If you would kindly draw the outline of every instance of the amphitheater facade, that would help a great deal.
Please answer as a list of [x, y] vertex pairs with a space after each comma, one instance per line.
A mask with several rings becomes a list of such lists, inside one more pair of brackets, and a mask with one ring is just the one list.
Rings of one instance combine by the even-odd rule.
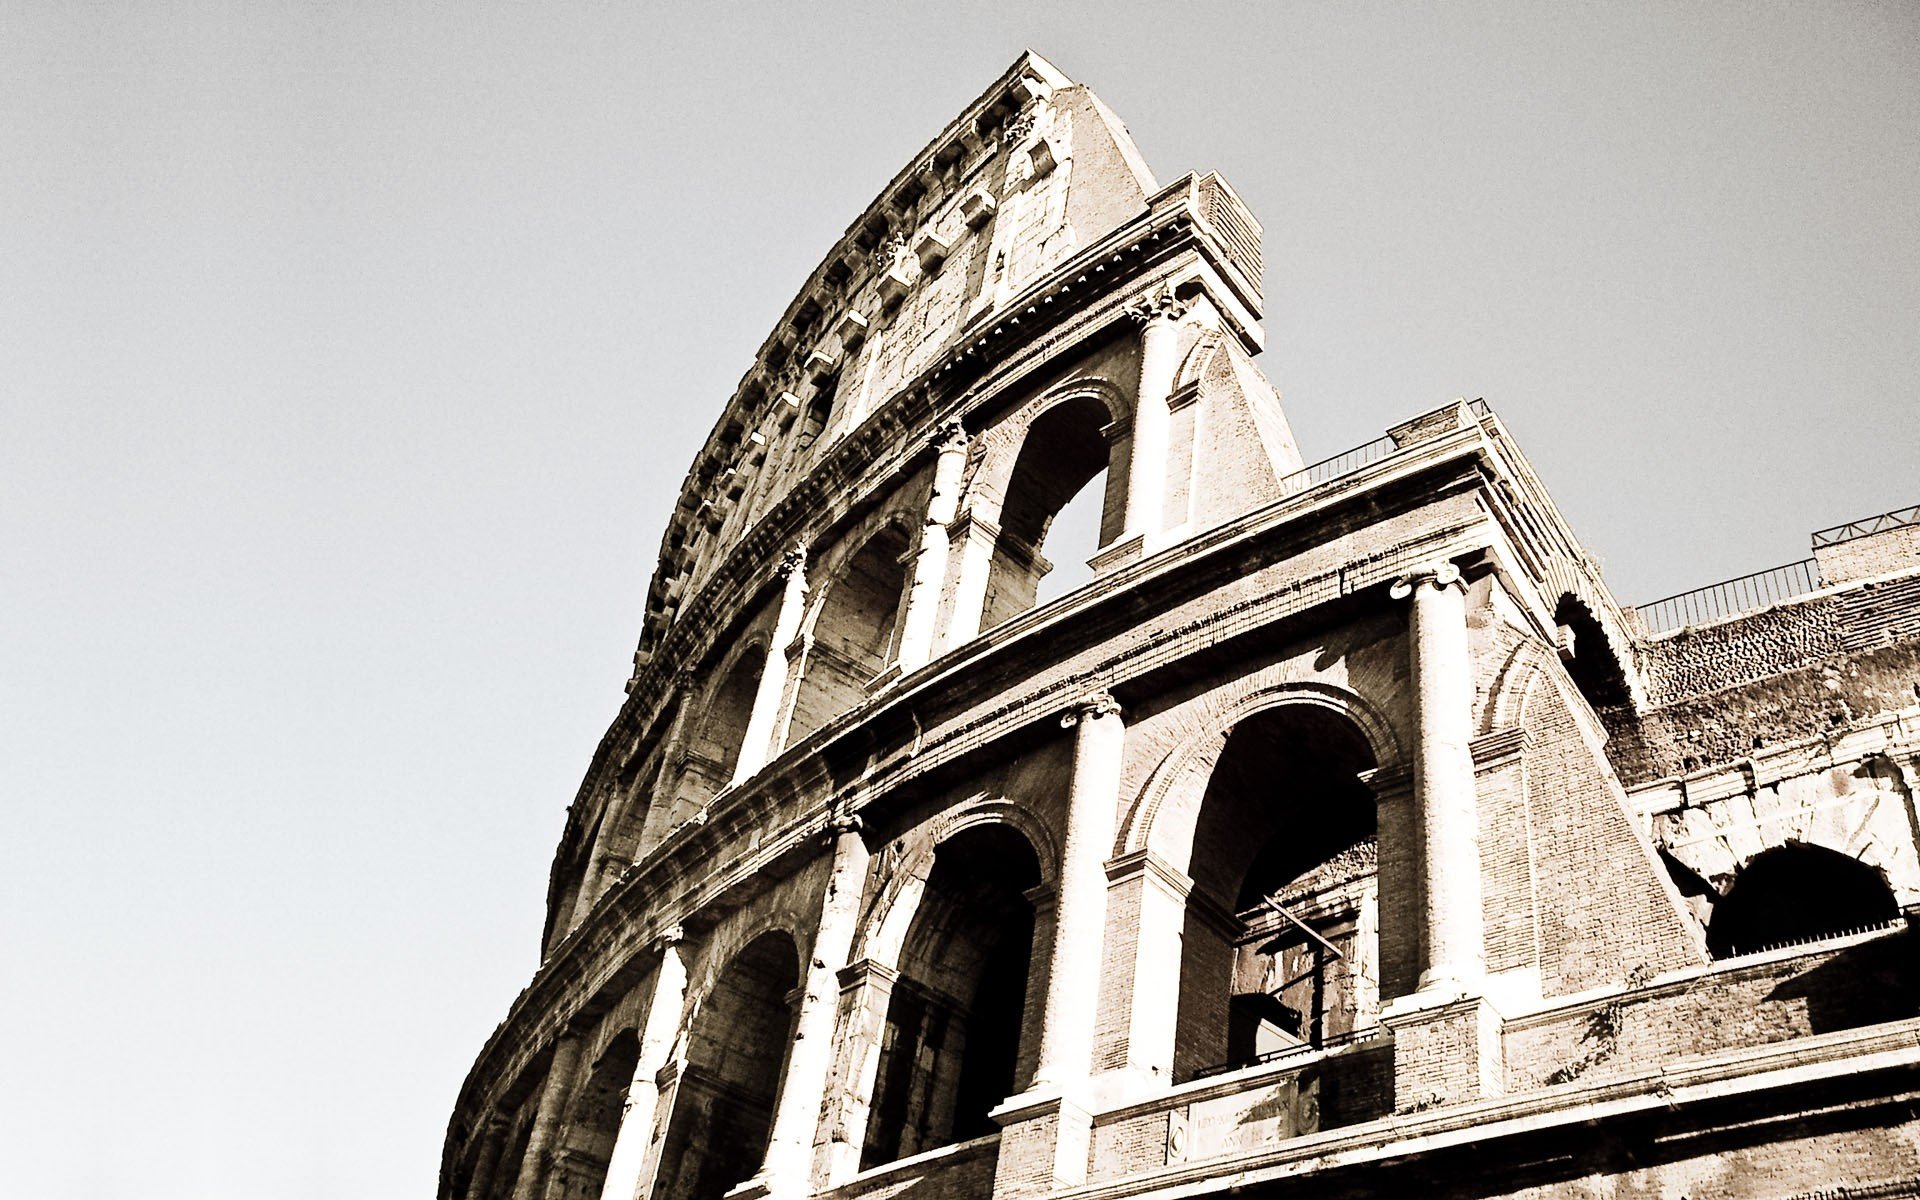
[[1479, 401], [1444, 404], [1341, 456], [1307, 464], [1261, 371], [1261, 225], [1218, 174], [1158, 183], [1114, 115], [1089, 90], [1025, 54], [901, 171], [824, 259], [769, 337], [692, 465], [661, 549], [627, 698], [587, 770], [553, 863], [542, 962], [465, 1079], [444, 1145], [442, 1200], [1044, 1197], [1905, 1197], [1920, 1196], [1920, 968], [1906, 914], [1920, 899], [1920, 511], [1820, 532], [1812, 559], [1632, 609], [1617, 603], [1497, 415]]

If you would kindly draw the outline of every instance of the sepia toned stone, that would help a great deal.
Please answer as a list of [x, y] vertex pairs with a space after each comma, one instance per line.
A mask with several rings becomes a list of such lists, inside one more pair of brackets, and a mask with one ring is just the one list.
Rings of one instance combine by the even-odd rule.
[[[1029, 53], [955, 118], [833, 246], [769, 337], [690, 469], [661, 547], [626, 701], [589, 765], [554, 859], [541, 964], [462, 1085], [443, 1151], [442, 1200], [704, 1200], [752, 1196], [930, 1200], [1059, 1196], [1821, 1197], [1920, 1196], [1920, 964], [1906, 915], [1920, 899], [1920, 570], [1911, 509], [1816, 534], [1817, 558], [1636, 608], [1619, 605], [1496, 414], [1463, 398], [1411, 415], [1373, 442], [1309, 466], [1255, 357], [1261, 349], [1260, 224], [1217, 174], [1157, 183], [1118, 119], [1084, 87]], [[1062, 544], [1060, 514], [1081, 494], [1100, 514], [1088, 545]], [[1055, 562], [1089, 565], [1077, 587], [1051, 589]]]

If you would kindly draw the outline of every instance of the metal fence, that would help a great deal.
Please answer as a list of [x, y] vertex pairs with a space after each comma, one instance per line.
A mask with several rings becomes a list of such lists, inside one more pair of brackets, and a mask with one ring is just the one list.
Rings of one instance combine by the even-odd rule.
[[1385, 436], [1307, 466], [1284, 477], [1281, 482], [1283, 495], [1292, 495], [1353, 472], [1365, 466], [1388, 457], [1399, 448], [1392, 438]]
[[1759, 610], [1814, 591], [1821, 585], [1816, 562], [1810, 558], [1671, 596], [1634, 608], [1643, 630], [1648, 636], [1689, 626], [1709, 623]]
[[1812, 546], [1817, 549], [1887, 530], [1920, 524], [1920, 505], [1904, 509], [1896, 510], [1863, 520], [1847, 523], [1815, 532], [1812, 536]]

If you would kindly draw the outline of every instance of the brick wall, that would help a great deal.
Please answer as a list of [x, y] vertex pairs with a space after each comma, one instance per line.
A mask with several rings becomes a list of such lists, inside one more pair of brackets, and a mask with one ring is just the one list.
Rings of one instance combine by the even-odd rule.
[[1503, 1039], [1509, 1091], [1519, 1091], [1582, 1078], [1642, 1072], [1675, 1059], [1857, 1027], [1912, 1016], [1920, 1006], [1920, 971], [1915, 934], [1909, 932], [1782, 959], [1722, 968], [1675, 983], [1507, 1022]]

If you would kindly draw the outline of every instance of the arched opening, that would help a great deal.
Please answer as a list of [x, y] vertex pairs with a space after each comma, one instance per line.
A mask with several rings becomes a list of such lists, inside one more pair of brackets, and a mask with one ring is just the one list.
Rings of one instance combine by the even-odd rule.
[[799, 984], [797, 947], [787, 933], [772, 931], [756, 939], [724, 968], [693, 1020], [652, 1195], [667, 1200], [716, 1200], [758, 1171], [764, 1158], [790, 1036], [789, 996]]
[[1209, 779], [1196, 820], [1189, 871], [1193, 879], [1184, 928], [1174, 1078], [1183, 1081], [1208, 1070], [1246, 1064], [1294, 1048], [1327, 1045], [1378, 1023], [1377, 813], [1374, 798], [1357, 774], [1375, 765], [1366, 737], [1346, 717], [1318, 705], [1292, 704], [1263, 711], [1236, 724]]
[[[1042, 594], [1041, 583], [1054, 568], [1042, 549], [1064, 561], [1082, 562], [1104, 544], [1107, 524], [1104, 484], [1096, 493], [1092, 485], [1108, 471], [1110, 448], [1103, 430], [1112, 420], [1106, 406], [1095, 396], [1078, 396], [1046, 410], [1029, 427], [1010, 476], [1000, 515], [1000, 530], [993, 554], [980, 628], [990, 628], [1036, 605]], [[1049, 537], [1057, 517], [1085, 492], [1087, 498], [1060, 532], [1069, 537]], [[1063, 592], [1069, 580], [1083, 581], [1091, 575], [1076, 568], [1063, 572], [1063, 585], [1047, 589], [1049, 596]]]
[[862, 1169], [993, 1132], [990, 1111], [1015, 1090], [1026, 1009], [1034, 914], [1027, 892], [1041, 881], [1037, 860], [1027, 840], [1005, 825], [984, 825], [965, 830], [940, 846], [905, 941], [887, 1014], [883, 1045], [861, 1157]]
[[640, 1053], [637, 1035], [630, 1030], [617, 1035], [593, 1065], [585, 1083], [570, 1105], [556, 1151], [546, 1195], [551, 1200], [599, 1200], [624, 1112], [628, 1092]]
[[679, 793], [682, 806], [701, 807], [731, 782], [766, 661], [766, 651], [756, 643], [740, 654], [711, 694], [687, 743]]
[[872, 681], [884, 671], [894, 655], [898, 622], [906, 585], [907, 534], [891, 524], [869, 539], [838, 576], [829, 582], [812, 630], [804, 674], [796, 693], [787, 739], [793, 743], [864, 700]]
[[1586, 604], [1569, 593], [1560, 598], [1553, 617], [1561, 632], [1561, 659], [1576, 687], [1594, 710], [1600, 712], [1631, 704], [1631, 692], [1621, 664], [1600, 623]]
[[1736, 874], [1726, 893], [1714, 904], [1707, 930], [1708, 951], [1716, 959], [1883, 926], [1899, 916], [1899, 906], [1882, 872], [1848, 855], [1812, 844], [1789, 842], [1760, 853]]

